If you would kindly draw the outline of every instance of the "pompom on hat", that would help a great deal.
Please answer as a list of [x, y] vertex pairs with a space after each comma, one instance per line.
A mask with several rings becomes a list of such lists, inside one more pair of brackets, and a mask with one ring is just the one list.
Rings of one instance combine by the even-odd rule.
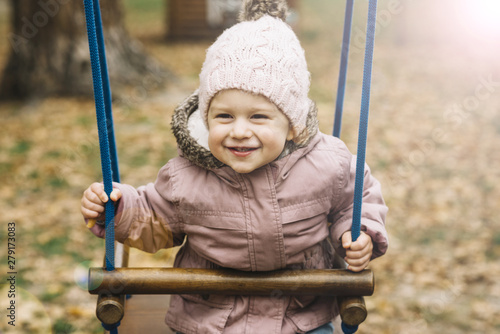
[[244, 0], [242, 13], [240, 15], [241, 22], [224, 31], [207, 51], [206, 58], [200, 74], [199, 101], [199, 108], [206, 125], [210, 102], [218, 92], [230, 89], [238, 89], [255, 94], [260, 94], [266, 97], [278, 107], [288, 118], [293, 128], [296, 140], [300, 137], [306, 128], [306, 121], [308, 112], [312, 103], [308, 97], [310, 82], [310, 74], [308, 70], [304, 51], [297, 37], [288, 24], [284, 22], [287, 11], [286, 0]]

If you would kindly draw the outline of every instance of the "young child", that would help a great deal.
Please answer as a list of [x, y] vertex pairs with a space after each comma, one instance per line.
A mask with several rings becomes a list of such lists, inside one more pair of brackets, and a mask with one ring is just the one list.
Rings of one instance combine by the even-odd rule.
[[[285, 22], [286, 1], [247, 1], [244, 6], [243, 21], [224, 32], [208, 50], [200, 76], [200, 89], [176, 109], [172, 122], [172, 128], [177, 140], [180, 156], [172, 159], [160, 170], [156, 182], [135, 189], [126, 184], [116, 184], [110, 198], [116, 202], [116, 240], [148, 252], [183, 244], [175, 260], [175, 267], [198, 268], [231, 268], [244, 271], [266, 271], [282, 269], [315, 269], [332, 268], [333, 252], [345, 258], [351, 271], [361, 271], [375, 258], [384, 254], [387, 248], [387, 234], [384, 227], [386, 211], [379, 184], [366, 168], [363, 200], [362, 233], [356, 242], [351, 242], [350, 230], [353, 202], [355, 159], [339, 139], [318, 132], [316, 108], [308, 96], [310, 82], [304, 52], [295, 34]], [[167, 325], [181, 333], [334, 333], [331, 321], [338, 313], [334, 296], [272, 296], [174, 295], [165, 320]], [[104, 204], [108, 199], [100, 183], [94, 183], [83, 194], [81, 210], [85, 219], [103, 219]], [[90, 231], [103, 238], [104, 227], [96, 224]]]

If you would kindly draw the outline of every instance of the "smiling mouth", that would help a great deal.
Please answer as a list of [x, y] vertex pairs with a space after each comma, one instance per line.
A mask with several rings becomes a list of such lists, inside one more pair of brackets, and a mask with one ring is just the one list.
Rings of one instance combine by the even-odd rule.
[[257, 149], [255, 148], [239, 147], [231, 147], [228, 149], [240, 152], [247, 152], [252, 151]]
[[244, 157], [249, 155], [256, 150], [257, 150], [257, 148], [243, 147], [228, 147], [229, 150], [235, 155], [239, 157]]

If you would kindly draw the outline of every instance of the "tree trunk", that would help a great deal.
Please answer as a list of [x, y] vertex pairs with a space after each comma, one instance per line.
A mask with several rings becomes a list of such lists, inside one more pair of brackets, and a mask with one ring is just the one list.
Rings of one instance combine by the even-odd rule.
[[[0, 83], [0, 97], [17, 99], [53, 95], [92, 95], [92, 85], [91, 70], [83, 4], [83, 0], [9, 0], [12, 7], [12, 29], [8, 36], [12, 49]], [[144, 53], [139, 43], [131, 39], [125, 29], [123, 19], [123, 9], [121, 0], [102, 0], [101, 7], [107, 56], [111, 86], [115, 97], [126, 87], [132, 85], [144, 89], [147, 81], [147, 88], [160, 85], [166, 81], [168, 74], [157, 62]]]

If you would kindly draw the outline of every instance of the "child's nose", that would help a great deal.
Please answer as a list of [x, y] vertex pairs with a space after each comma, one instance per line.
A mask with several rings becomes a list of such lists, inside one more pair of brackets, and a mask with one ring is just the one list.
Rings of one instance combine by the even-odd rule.
[[247, 121], [242, 119], [241, 119], [234, 121], [231, 131], [230, 136], [234, 138], [241, 139], [247, 138], [251, 137], [252, 134], [249, 125]]

